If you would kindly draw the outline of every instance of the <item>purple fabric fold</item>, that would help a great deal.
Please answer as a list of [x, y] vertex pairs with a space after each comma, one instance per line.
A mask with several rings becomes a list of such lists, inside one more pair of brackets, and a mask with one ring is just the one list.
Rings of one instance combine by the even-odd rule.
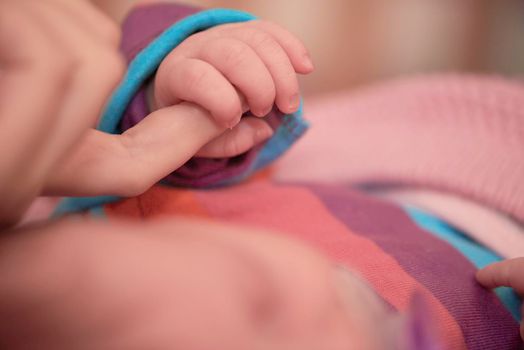
[[[474, 278], [477, 269], [462, 255], [447, 243], [429, 234], [417, 227], [399, 207], [353, 192], [346, 192], [334, 187], [316, 185], [311, 187], [314, 192], [334, 216], [349, 227], [352, 231], [370, 239], [391, 256], [395, 258], [405, 271], [414, 276], [445, 306], [461, 326], [469, 350], [496, 349], [518, 349], [521, 343], [516, 322], [503, 306], [494, 293], [490, 293], [479, 285]], [[353, 200], [348, 200], [347, 193], [351, 193]], [[508, 329], [514, 331], [510, 337]], [[508, 337], [500, 337], [504, 333]]]

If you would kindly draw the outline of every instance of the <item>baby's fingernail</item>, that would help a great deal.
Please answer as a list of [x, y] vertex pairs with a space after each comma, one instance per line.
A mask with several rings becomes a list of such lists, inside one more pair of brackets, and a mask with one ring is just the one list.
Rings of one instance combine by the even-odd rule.
[[241, 116], [237, 117], [239, 118], [234, 118], [232, 121], [228, 122], [226, 126], [230, 129], [232, 129], [240, 122], [241, 118]]
[[264, 117], [270, 113], [273, 108], [273, 106], [272, 106], [270, 107], [269, 107], [262, 111], [262, 110], [257, 112], [255, 115], [258, 117]]
[[289, 104], [289, 109], [291, 112], [295, 112], [298, 110], [300, 103], [300, 96], [298, 93], [291, 96]]
[[258, 129], [255, 134], [255, 143], [258, 143], [263, 141], [269, 138], [274, 134], [273, 130], [270, 126], [266, 124], [265, 126]]

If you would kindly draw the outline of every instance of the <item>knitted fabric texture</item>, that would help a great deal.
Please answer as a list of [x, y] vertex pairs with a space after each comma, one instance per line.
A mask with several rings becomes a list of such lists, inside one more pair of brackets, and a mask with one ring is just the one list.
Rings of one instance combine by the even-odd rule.
[[280, 179], [290, 181], [326, 181], [338, 183], [378, 186], [404, 186], [427, 188], [459, 195], [495, 209], [519, 222], [524, 224], [524, 86], [521, 81], [498, 77], [463, 75], [431, 75], [404, 79], [380, 84], [352, 92], [342, 92], [315, 100], [307, 100], [308, 118], [314, 126], [308, 135], [277, 169], [275, 176]]

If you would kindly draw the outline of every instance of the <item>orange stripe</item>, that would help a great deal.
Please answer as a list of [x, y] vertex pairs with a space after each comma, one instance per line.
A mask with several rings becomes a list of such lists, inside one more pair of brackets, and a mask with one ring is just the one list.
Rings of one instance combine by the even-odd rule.
[[459, 325], [445, 307], [419, 282], [403, 270], [396, 260], [385, 252], [372, 241], [350, 231], [344, 223], [335, 218], [315, 195], [303, 188], [288, 186], [276, 186], [260, 183], [251, 183], [231, 188], [197, 193], [198, 200], [206, 207], [211, 217], [229, 222], [250, 225], [283, 232], [307, 242], [322, 250], [334, 260], [352, 267], [361, 273], [381, 296], [400, 311], [407, 311], [412, 294], [417, 290], [425, 296], [438, 320], [441, 333], [450, 349], [466, 349], [465, 342]]
[[172, 215], [181, 215], [208, 218], [208, 215], [204, 207], [199, 203], [194, 191], [181, 189], [169, 188], [161, 186], [155, 186], [140, 196], [123, 200], [116, 203], [109, 204], [104, 207], [104, 211], [108, 217], [122, 217], [151, 218]]
[[138, 204], [138, 197], [134, 198], [124, 199], [115, 203], [106, 204], [103, 208], [105, 213], [108, 218], [115, 217], [129, 217], [138, 218], [142, 217], [140, 208]]

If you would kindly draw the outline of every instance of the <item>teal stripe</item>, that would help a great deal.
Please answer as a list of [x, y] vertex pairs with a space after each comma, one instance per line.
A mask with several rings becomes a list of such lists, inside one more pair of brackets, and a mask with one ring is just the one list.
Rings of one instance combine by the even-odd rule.
[[51, 217], [59, 217], [68, 214], [84, 211], [90, 208], [95, 207], [101, 206], [105, 204], [117, 201], [121, 198], [120, 197], [112, 196], [101, 196], [97, 197], [89, 197], [67, 198], [63, 199], [55, 209]]
[[101, 219], [106, 219], [107, 217], [103, 206], [96, 206], [98, 207], [94, 207], [89, 210], [89, 214], [93, 217]]

